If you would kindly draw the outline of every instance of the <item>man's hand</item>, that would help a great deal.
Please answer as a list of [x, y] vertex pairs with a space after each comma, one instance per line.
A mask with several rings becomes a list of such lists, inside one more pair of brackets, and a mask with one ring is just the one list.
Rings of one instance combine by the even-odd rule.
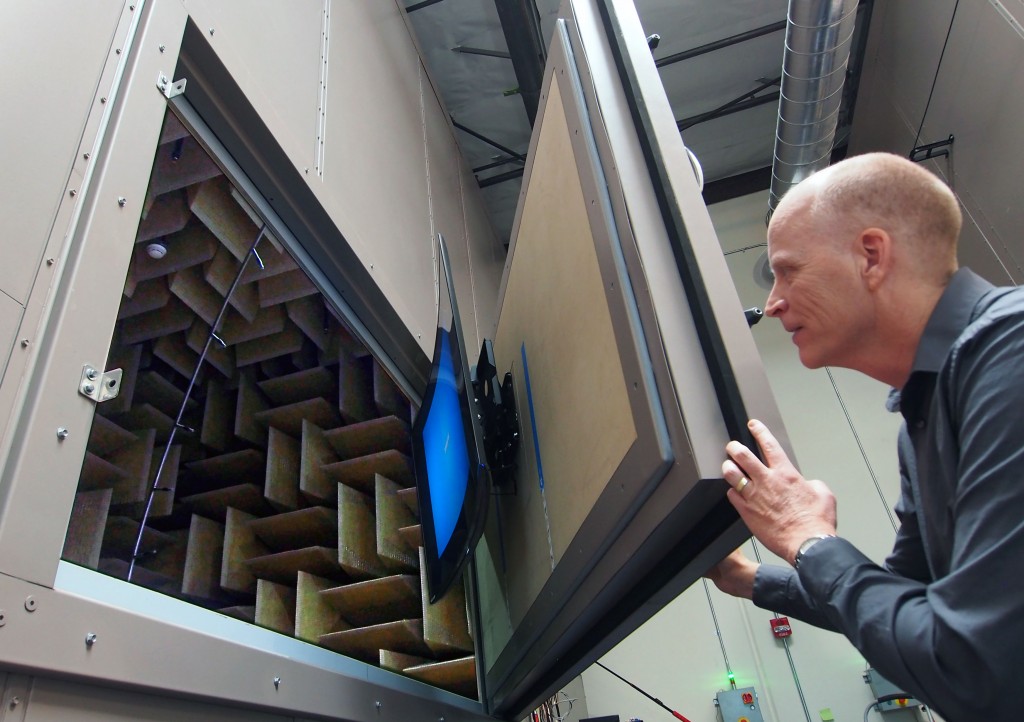
[[713, 582], [719, 590], [729, 595], [748, 599], [752, 599], [754, 581], [759, 564], [748, 559], [740, 549], [736, 549], [707, 572], [705, 576]]
[[760, 421], [752, 420], [747, 424], [762, 452], [764, 463], [747, 447], [734, 440], [725, 447], [729, 458], [722, 465], [723, 476], [732, 488], [728, 492], [728, 497], [754, 536], [775, 554], [792, 564], [800, 544], [814, 535], [836, 534], [836, 503], [833, 494], [822, 481], [805, 479], [792, 464], [771, 432]]

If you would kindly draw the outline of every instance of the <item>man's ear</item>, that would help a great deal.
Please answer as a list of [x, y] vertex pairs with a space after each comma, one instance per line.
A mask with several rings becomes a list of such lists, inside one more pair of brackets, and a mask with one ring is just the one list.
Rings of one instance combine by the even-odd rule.
[[884, 230], [873, 226], [862, 231], [857, 240], [857, 251], [860, 261], [862, 276], [870, 290], [877, 288], [892, 271], [893, 258], [892, 237]]

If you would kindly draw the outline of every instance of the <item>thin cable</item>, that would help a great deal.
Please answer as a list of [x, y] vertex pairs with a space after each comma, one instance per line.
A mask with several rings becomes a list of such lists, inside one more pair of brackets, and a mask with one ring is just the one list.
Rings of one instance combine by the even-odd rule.
[[[813, 722], [809, 710], [792, 654], [787, 637], [781, 638], [791, 672], [807, 722]], [[763, 563], [755, 540], [751, 538], [751, 543], [755, 558], [759, 564]], [[772, 610], [773, 618], [778, 619], [779, 615]]]
[[139, 529], [135, 542], [126, 579], [131, 581], [140, 551], [145, 528], [151, 511], [156, 492], [170, 488], [161, 486], [160, 481], [178, 428], [189, 429], [181, 423], [203, 363], [216, 334], [217, 329], [228, 307], [230, 298], [239, 284], [247, 262], [251, 256], [259, 257], [255, 248], [265, 235], [267, 229], [264, 223], [241, 264], [234, 279], [225, 296], [224, 301], [213, 323], [186, 390], [178, 413], [169, 435], [152, 485], [149, 491], [144, 512], [139, 524]]
[[945, 54], [959, 4], [959, 0], [956, 0], [950, 22], [940, 55], [933, 80], [921, 119], [911, 150], [917, 147], [923, 128], [937, 82], [943, 59]]
[[729, 660], [718, 620], [710, 593], [706, 578], [702, 578], [703, 583], [714, 625], [718, 638], [727, 672], [728, 678], [733, 689], [737, 688], [736, 687], [733, 671]]
[[826, 366], [826, 372], [834, 390], [836, 396], [865, 463], [883, 506], [894, 530], [898, 532], [899, 527], [882, 489], [878, 479], [854, 424], [851, 416], [840, 393], [830, 368]]

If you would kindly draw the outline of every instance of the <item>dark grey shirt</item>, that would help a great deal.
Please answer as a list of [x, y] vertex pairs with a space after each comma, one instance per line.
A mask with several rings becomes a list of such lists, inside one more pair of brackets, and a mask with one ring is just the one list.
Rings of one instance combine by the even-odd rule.
[[825, 540], [810, 548], [798, 569], [761, 566], [754, 585], [755, 604], [845, 634], [879, 672], [951, 721], [982, 720], [997, 722], [1020, 719], [1019, 705], [1010, 694], [1024, 665], [1024, 410], [1024, 289], [997, 289], [965, 268], [954, 276], [930, 318], [916, 354], [911, 375], [900, 394], [899, 405], [905, 422], [898, 441], [903, 492], [896, 509], [902, 523], [893, 550], [883, 566], [876, 565], [843, 538]]

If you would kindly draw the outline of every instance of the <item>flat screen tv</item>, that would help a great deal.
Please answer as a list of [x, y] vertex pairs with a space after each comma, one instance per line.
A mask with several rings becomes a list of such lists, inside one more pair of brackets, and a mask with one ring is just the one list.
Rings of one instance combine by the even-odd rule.
[[418, 501], [425, 554], [428, 599], [433, 603], [440, 599], [460, 576], [483, 531], [490, 483], [483, 443], [483, 433], [462, 331], [448, 254], [443, 238], [439, 236], [438, 323], [428, 386], [413, 425], [412, 442]]

